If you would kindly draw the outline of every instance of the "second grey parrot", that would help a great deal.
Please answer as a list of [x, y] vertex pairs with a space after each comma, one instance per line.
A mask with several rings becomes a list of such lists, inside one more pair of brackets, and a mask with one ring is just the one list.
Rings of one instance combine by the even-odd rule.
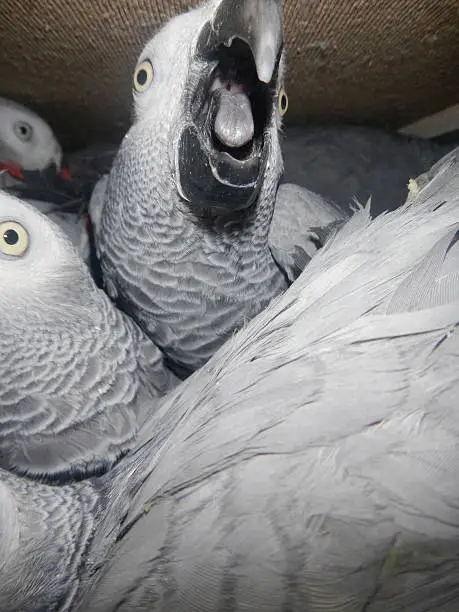
[[0, 471], [0, 609], [27, 612], [39, 609], [79, 612], [149, 611], [294, 612], [456, 612], [459, 605], [459, 494], [456, 475], [459, 462], [459, 270], [459, 149], [413, 183], [407, 205], [372, 221], [368, 207], [359, 211], [315, 257], [293, 286], [215, 354], [207, 364], [171, 393], [140, 431], [136, 450], [106, 475], [66, 487], [45, 487]]
[[0, 191], [0, 352], [0, 466], [32, 476], [49, 480], [79, 478], [106, 470], [132, 446], [137, 430], [159, 397], [176, 384], [175, 376], [165, 368], [162, 354], [131, 320], [115, 308], [104, 292], [96, 287], [88, 270], [67, 238], [53, 222], [22, 201]]
[[[312, 202], [303, 207], [291, 199], [298, 190], [282, 189], [275, 200], [282, 169], [278, 132], [287, 103], [283, 85], [283, 21], [281, 0], [209, 0], [195, 9], [174, 18], [143, 49], [133, 76], [135, 121], [123, 141], [106, 183], [105, 198], [98, 192], [90, 210], [96, 226], [96, 243], [107, 291], [121, 307], [131, 314], [183, 375], [203, 365], [226, 340], [288, 287], [321, 245], [327, 234], [313, 232], [315, 223], [330, 229], [347, 217], [342, 211], [311, 193]], [[303, 200], [308, 201], [310, 193], [303, 191]]]

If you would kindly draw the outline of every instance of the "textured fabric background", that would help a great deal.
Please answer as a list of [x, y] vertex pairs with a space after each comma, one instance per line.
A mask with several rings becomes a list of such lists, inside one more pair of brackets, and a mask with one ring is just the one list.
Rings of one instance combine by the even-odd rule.
[[[290, 100], [288, 119], [305, 121], [329, 119], [380, 125], [396, 128], [459, 101], [459, 0], [285, 0], [286, 35], [289, 52], [288, 92]], [[183, 0], [91, 0], [78, 2], [67, 0], [1, 0], [0, 39], [0, 94], [29, 104], [47, 118], [66, 145], [75, 146], [121, 134], [129, 123], [131, 95], [131, 76], [138, 54], [144, 43], [164, 20], [194, 4]]]

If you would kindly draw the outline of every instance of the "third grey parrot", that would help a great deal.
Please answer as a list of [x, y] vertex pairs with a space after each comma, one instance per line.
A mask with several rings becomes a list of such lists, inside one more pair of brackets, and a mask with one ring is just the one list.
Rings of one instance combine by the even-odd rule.
[[282, 188], [275, 200], [282, 169], [278, 132], [287, 103], [283, 85], [283, 20], [281, 0], [209, 0], [195, 9], [174, 18], [143, 48], [133, 77], [135, 121], [123, 141], [106, 184], [105, 197], [97, 190], [97, 204], [91, 203], [90, 212], [96, 223], [96, 243], [107, 291], [123, 309], [130, 313], [184, 375], [201, 366], [229, 337], [288, 287], [326, 238], [328, 232], [313, 232], [315, 224], [330, 229], [346, 218], [345, 213], [315, 195], [302, 191], [302, 200], [314, 199], [304, 207], [291, 199], [298, 191]]
[[26, 474], [51, 480], [83, 477], [106, 470], [132, 445], [138, 428], [159, 397], [176, 384], [176, 378], [164, 367], [162, 354], [131, 320], [115, 308], [104, 292], [96, 287], [89, 272], [64, 234], [51, 220], [20, 200], [0, 191], [0, 373], [0, 466]]
[[36, 171], [42, 171], [52, 166], [57, 170], [60, 170], [62, 161], [62, 149], [52, 129], [43, 119], [30, 109], [18, 103], [0, 96], [0, 170], [9, 170], [0, 174], [0, 187], [6, 187], [15, 183], [14, 175], [20, 176], [21, 171], [25, 170]]
[[38, 609], [89, 612], [189, 612], [286, 612], [456, 612], [459, 606], [459, 493], [456, 476], [459, 463], [459, 233], [459, 153], [458, 149], [412, 185], [410, 199], [403, 208], [371, 220], [368, 207], [358, 212], [315, 257], [292, 287], [217, 352], [208, 363], [169, 395], [139, 433], [138, 448], [102, 477], [67, 487], [43, 487], [0, 472], [0, 609], [25, 612]]

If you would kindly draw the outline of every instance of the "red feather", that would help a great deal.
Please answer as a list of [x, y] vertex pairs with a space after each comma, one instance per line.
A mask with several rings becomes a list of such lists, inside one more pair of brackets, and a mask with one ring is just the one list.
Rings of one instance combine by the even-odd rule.
[[0, 169], [6, 169], [11, 176], [18, 179], [23, 180], [24, 176], [22, 172], [22, 168], [19, 164], [10, 161], [6, 163], [0, 162]]

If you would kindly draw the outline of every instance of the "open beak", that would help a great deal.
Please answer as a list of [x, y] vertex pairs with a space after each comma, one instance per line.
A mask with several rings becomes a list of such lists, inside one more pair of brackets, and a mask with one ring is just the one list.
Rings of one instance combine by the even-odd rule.
[[200, 65], [199, 82], [188, 99], [192, 122], [185, 127], [180, 137], [177, 159], [179, 189], [182, 196], [192, 204], [209, 209], [222, 209], [229, 212], [248, 208], [256, 199], [264, 179], [264, 171], [270, 151], [270, 129], [278, 78], [278, 70], [283, 48], [283, 17], [281, 0], [222, 0], [202, 28], [197, 41], [195, 53]]
[[201, 34], [198, 45], [198, 52], [205, 55], [206, 51], [217, 49], [220, 45], [231, 46], [235, 38], [239, 38], [247, 44], [252, 52], [259, 80], [267, 84], [271, 82], [283, 47], [283, 12], [281, 0], [223, 0], [217, 8], [212, 19], [207, 23]]

